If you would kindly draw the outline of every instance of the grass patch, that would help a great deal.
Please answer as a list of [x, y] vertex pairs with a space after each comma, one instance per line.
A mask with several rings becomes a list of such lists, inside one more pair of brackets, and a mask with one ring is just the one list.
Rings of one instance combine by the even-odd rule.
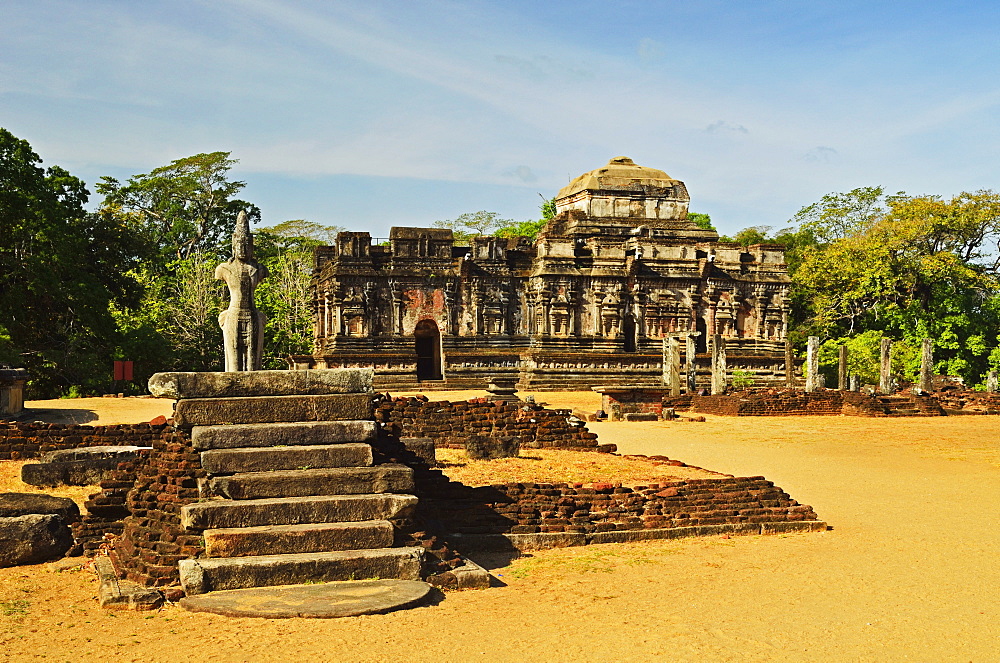
[[0, 599], [0, 614], [5, 616], [22, 617], [27, 615], [30, 607], [30, 602], [22, 599], [15, 599], [6, 601]]

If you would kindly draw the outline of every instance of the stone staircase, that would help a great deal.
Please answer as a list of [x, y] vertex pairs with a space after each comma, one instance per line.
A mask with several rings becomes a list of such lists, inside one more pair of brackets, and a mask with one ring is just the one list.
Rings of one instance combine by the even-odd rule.
[[[203, 532], [207, 557], [180, 561], [181, 584], [188, 597], [215, 591], [282, 585], [383, 579], [420, 580], [422, 548], [393, 548], [393, 519], [404, 517], [415, 507], [412, 470], [402, 465], [373, 466], [370, 442], [378, 432], [373, 421], [289, 423], [193, 427], [192, 440], [208, 476], [202, 483], [201, 493], [210, 499], [183, 507], [181, 516], [184, 527]], [[281, 446], [272, 445], [273, 440], [282, 440]]]
[[[199, 483], [201, 501], [181, 507], [181, 523], [187, 530], [202, 533], [205, 555], [178, 562], [184, 608], [240, 616], [340, 616], [388, 611], [421, 603], [432, 587], [420, 580], [423, 552], [421, 547], [394, 547], [394, 520], [409, 518], [418, 503], [413, 491], [413, 470], [403, 465], [373, 465], [372, 443], [379, 432], [373, 420], [340, 417], [336, 414], [370, 412], [370, 395], [359, 393], [291, 396], [284, 393], [271, 395], [180, 399], [175, 410], [175, 424], [190, 428], [191, 439], [206, 475]], [[262, 379], [259, 373], [241, 380]]]

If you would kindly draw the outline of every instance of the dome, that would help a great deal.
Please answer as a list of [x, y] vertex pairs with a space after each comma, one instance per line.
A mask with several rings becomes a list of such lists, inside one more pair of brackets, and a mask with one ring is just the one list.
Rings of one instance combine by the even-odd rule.
[[605, 166], [580, 175], [560, 190], [556, 196], [556, 200], [567, 197], [584, 190], [593, 190], [624, 189], [639, 186], [648, 186], [660, 188], [667, 188], [675, 186], [680, 183], [661, 170], [637, 165], [631, 158], [620, 156], [611, 159]]

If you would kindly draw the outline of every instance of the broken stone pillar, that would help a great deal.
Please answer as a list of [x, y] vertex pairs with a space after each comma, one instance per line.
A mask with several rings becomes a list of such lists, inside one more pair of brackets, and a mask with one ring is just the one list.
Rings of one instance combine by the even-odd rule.
[[688, 393], [693, 393], [696, 388], [696, 350], [695, 337], [700, 333], [689, 334], [686, 338], [686, 375], [687, 389]]
[[785, 345], [785, 375], [786, 387], [790, 389], [794, 387], [794, 359], [791, 341], [786, 340]]
[[268, 270], [255, 260], [253, 242], [246, 213], [240, 211], [232, 238], [233, 256], [229, 261], [219, 264], [215, 271], [215, 278], [226, 282], [230, 295], [229, 307], [218, 316], [222, 332], [226, 372], [260, 370], [262, 365], [263, 337], [266, 316], [256, 309], [254, 298], [254, 290], [262, 280], [268, 276]]
[[986, 388], [987, 392], [992, 393], [997, 393], [1000, 389], [1000, 381], [998, 381], [998, 374], [996, 370], [990, 370], [988, 374], [986, 384]]
[[918, 387], [922, 390], [928, 392], [932, 390], [933, 352], [933, 341], [929, 338], [924, 338], [922, 342], [921, 367]]
[[725, 344], [724, 338], [717, 334], [712, 336], [712, 372], [711, 391], [712, 395], [724, 393], [727, 383], [727, 374]]
[[670, 337], [665, 340], [665, 348], [664, 369], [667, 387], [671, 396], [675, 396], [680, 395], [681, 391], [680, 370], [680, 340], [675, 337]]
[[892, 390], [891, 383], [891, 349], [892, 343], [891, 339], [883, 338], [880, 345], [881, 358], [880, 367], [879, 392], [883, 394], [890, 394]]
[[860, 380], [858, 374], [851, 374], [849, 380], [849, 390], [853, 392], [858, 392], [860, 388]]
[[838, 369], [838, 390], [844, 391], [848, 389], [847, 366], [848, 350], [846, 345], [839, 346]]
[[819, 350], [819, 337], [813, 336], [809, 336], [807, 344], [806, 391], [811, 392], [815, 391], [820, 387], [818, 354]]

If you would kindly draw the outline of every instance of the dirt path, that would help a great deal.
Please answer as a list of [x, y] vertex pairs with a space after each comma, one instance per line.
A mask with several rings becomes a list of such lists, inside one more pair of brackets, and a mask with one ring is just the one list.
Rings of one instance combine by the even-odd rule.
[[438, 605], [394, 614], [345, 620], [234, 620], [166, 608], [154, 614], [103, 614], [91, 600], [97, 589], [85, 572], [48, 572], [44, 566], [0, 570], [0, 660], [241, 661], [302, 660], [331, 661], [522, 661], [541, 658], [559, 661], [1000, 661], [1000, 452], [996, 439], [999, 417], [964, 417], [902, 420], [810, 417], [806, 418], [711, 418], [705, 423], [627, 423], [591, 425], [604, 442], [614, 442], [626, 453], [662, 453], [706, 468], [741, 475], [764, 474], [835, 527], [827, 533], [784, 536], [717, 538], [626, 546], [596, 546], [539, 553], [493, 571], [507, 586], [479, 592], [450, 593]]

